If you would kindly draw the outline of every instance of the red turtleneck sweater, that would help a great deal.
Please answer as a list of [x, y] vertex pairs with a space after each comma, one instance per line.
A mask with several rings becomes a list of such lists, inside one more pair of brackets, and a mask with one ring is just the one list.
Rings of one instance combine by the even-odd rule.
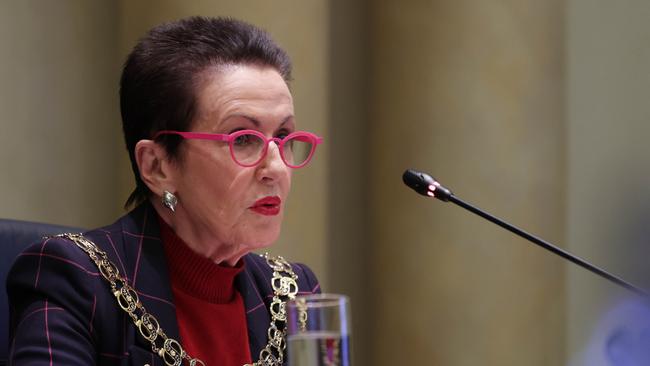
[[200, 359], [209, 365], [216, 364], [227, 366], [239, 366], [252, 362], [249, 346], [245, 308], [241, 295], [234, 287], [234, 279], [243, 269], [244, 265], [241, 259], [235, 267], [222, 266], [192, 251], [173, 231], [163, 220], [159, 218], [162, 238], [168, 264], [178, 323], [182, 345], [190, 356]]

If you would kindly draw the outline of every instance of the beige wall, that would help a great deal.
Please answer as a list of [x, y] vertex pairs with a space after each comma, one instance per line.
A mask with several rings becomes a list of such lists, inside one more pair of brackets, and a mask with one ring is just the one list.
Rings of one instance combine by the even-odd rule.
[[[650, 272], [648, 262], [650, 227], [647, 222], [650, 215], [650, 109], [648, 101], [650, 94], [650, 48], [648, 42], [650, 38], [650, 3], [646, 1], [611, 2], [599, 0], [571, 0], [568, 7], [567, 32], [567, 78], [568, 154], [567, 241], [571, 250], [623, 277], [646, 288], [650, 287]], [[599, 342], [604, 342], [603, 317], [624, 293], [610, 284], [580, 269], [570, 268], [567, 279], [568, 345], [575, 365], [590, 366], [609, 365], [600, 353], [582, 354]]]
[[561, 1], [529, 1], [498, 2], [456, 1], [414, 2], [375, 1], [371, 20], [372, 64], [370, 95], [371, 116], [370, 227], [373, 319], [371, 328], [373, 351], [372, 364], [491, 365], [560, 365], [564, 360], [564, 263], [456, 207], [436, 201], [428, 201], [403, 186], [400, 178], [404, 168], [415, 167], [432, 173], [463, 198], [557, 242], [563, 240], [564, 230], [563, 26], [563, 7]]
[[369, 272], [369, 261], [374, 248], [370, 239], [370, 230], [368, 217], [371, 181], [368, 174], [373, 168], [372, 160], [369, 156], [370, 137], [372, 125], [368, 119], [368, 84], [370, 57], [367, 2], [359, 0], [331, 0], [330, 8], [329, 32], [331, 41], [329, 50], [330, 112], [328, 143], [330, 147], [328, 186], [330, 201], [328, 220], [328, 249], [330, 253], [328, 265], [330, 282], [329, 291], [347, 294], [351, 297], [353, 330], [353, 346], [356, 365], [364, 365], [369, 363], [368, 352], [372, 352], [374, 347], [369, 329], [371, 323], [377, 320], [373, 315], [373, 302], [370, 295], [372, 278]]
[[117, 108], [117, 69], [115, 61], [117, 42], [115, 19], [117, 15], [116, 6], [110, 1], [27, 1], [4, 1], [0, 3], [0, 124], [0, 217], [40, 221], [89, 227], [111, 222], [120, 211], [121, 206], [115, 186], [117, 173], [116, 147], [120, 130]]

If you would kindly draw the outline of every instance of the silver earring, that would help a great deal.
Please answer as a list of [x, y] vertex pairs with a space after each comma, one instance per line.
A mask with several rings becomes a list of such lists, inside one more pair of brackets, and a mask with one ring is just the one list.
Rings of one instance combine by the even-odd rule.
[[163, 205], [173, 212], [175, 212], [175, 208], [178, 202], [178, 200], [176, 196], [172, 193], [166, 190], [163, 193], [162, 201]]

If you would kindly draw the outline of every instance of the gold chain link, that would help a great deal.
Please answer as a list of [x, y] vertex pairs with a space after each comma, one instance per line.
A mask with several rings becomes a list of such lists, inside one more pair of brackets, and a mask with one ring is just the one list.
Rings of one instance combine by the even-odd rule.
[[[108, 258], [107, 254], [93, 242], [80, 234], [66, 233], [54, 236], [68, 239], [72, 241], [88, 255], [98, 268], [100, 273], [108, 282], [120, 308], [126, 312], [132, 320], [143, 338], [150, 342], [152, 351], [160, 356], [167, 366], [181, 366], [184, 360], [189, 362], [189, 366], [207, 366], [204, 362], [197, 358], [192, 358], [185, 350], [178, 341], [168, 337], [165, 333], [156, 317], [149, 313], [139, 299], [137, 293], [120, 274], [118, 269]], [[266, 252], [262, 257], [266, 259], [267, 264], [273, 269], [271, 283], [274, 293], [270, 308], [271, 320], [267, 334], [269, 343], [260, 351], [259, 361], [243, 366], [282, 366], [284, 359], [284, 352], [286, 348], [286, 301], [294, 299], [298, 291], [297, 276], [288, 262], [280, 256], [270, 257]]]

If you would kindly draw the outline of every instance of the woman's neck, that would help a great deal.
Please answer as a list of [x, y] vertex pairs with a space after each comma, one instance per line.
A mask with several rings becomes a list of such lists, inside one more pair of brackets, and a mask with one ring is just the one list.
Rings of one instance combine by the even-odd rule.
[[156, 200], [151, 200], [151, 203], [155, 209], [158, 215], [191, 250], [200, 255], [209, 259], [218, 264], [223, 264], [231, 266], [235, 266], [244, 255], [248, 253], [247, 246], [239, 244], [225, 243], [218, 240], [212, 234], [210, 228], [206, 228], [192, 222], [180, 207], [176, 212], [171, 212]]

